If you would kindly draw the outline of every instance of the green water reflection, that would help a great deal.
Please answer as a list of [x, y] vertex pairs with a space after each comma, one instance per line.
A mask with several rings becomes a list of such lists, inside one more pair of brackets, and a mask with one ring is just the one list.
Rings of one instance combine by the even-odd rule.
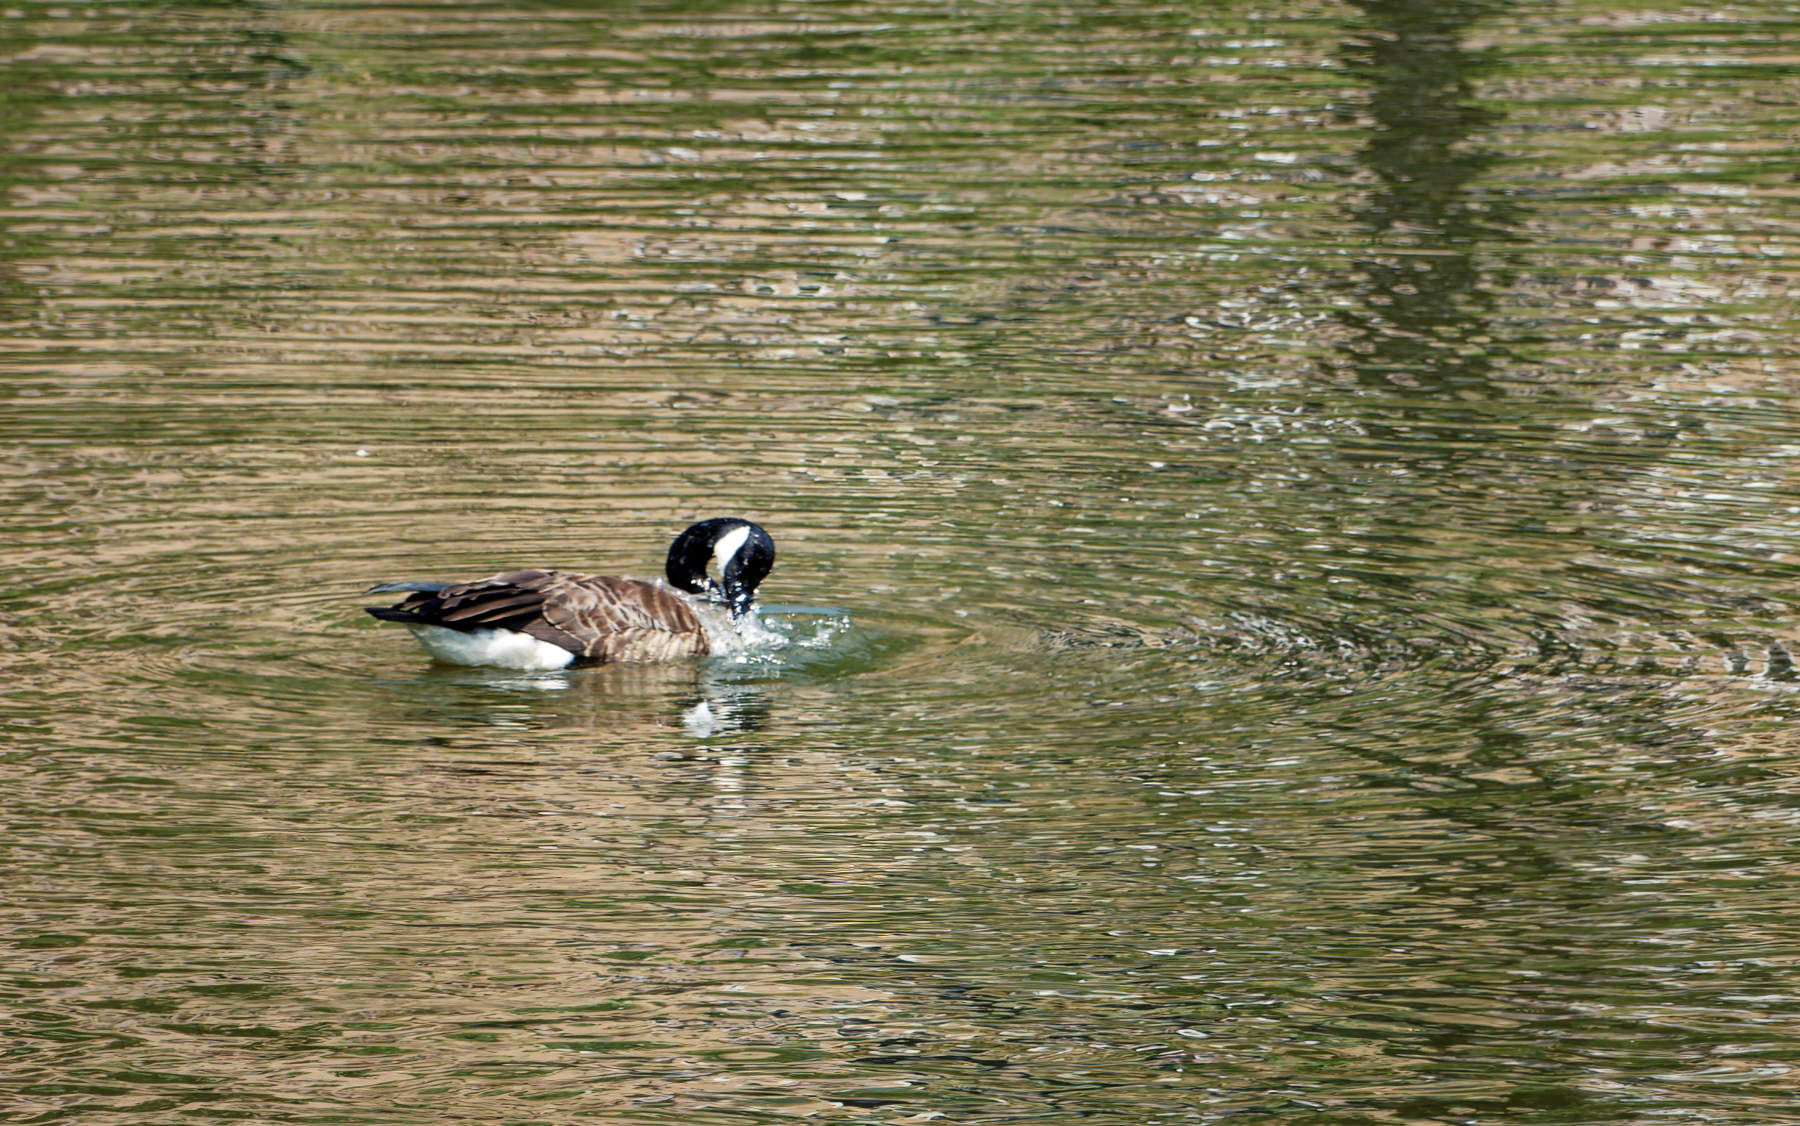
[[1492, 397], [1503, 392], [1494, 385], [1497, 346], [1489, 322], [1507, 278], [1494, 269], [1493, 251], [1510, 239], [1522, 213], [1507, 194], [1480, 190], [1499, 154], [1479, 146], [1501, 115], [1476, 99], [1472, 79], [1484, 60], [1462, 46], [1470, 27], [1505, 4], [1362, 3], [1364, 37], [1346, 51], [1347, 69], [1371, 87], [1365, 110], [1372, 120], [1368, 141], [1355, 157], [1380, 185], [1350, 211], [1352, 219], [1365, 229], [1369, 255], [1359, 260], [1351, 289], [1366, 305], [1342, 314], [1353, 335], [1347, 346], [1359, 378], [1374, 388], [1398, 384], [1424, 394]]

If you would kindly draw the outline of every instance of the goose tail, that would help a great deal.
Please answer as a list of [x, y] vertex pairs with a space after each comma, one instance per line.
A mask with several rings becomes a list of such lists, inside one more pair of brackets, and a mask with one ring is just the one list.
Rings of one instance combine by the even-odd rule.
[[365, 607], [365, 612], [374, 617], [381, 620], [416, 624], [423, 622], [414, 611], [395, 607], [377, 607]]
[[442, 582], [420, 581], [397, 581], [374, 585], [364, 591], [364, 594], [403, 592], [439, 593], [453, 584]]

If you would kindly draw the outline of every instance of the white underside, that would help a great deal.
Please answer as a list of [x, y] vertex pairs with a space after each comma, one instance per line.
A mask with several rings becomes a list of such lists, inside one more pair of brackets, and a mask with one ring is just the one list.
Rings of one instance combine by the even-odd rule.
[[438, 660], [459, 665], [495, 667], [528, 671], [556, 670], [566, 667], [576, 658], [572, 651], [528, 635], [504, 629], [455, 630], [435, 625], [407, 625], [424, 648]]

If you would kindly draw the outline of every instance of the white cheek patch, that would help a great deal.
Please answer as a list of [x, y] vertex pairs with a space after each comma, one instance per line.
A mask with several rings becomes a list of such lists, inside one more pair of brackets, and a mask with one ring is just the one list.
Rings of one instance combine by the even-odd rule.
[[740, 526], [720, 538], [715, 545], [713, 557], [719, 568], [721, 578], [732, 560], [743, 547], [749, 538], [750, 530], [749, 526]]

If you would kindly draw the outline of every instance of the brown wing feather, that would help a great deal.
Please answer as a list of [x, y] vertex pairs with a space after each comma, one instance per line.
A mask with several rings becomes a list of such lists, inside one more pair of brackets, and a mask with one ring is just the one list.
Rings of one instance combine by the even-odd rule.
[[703, 635], [672, 632], [658, 629], [628, 629], [607, 636], [604, 640], [602, 652], [595, 655], [596, 659], [606, 662], [656, 662], [706, 654], [710, 649]]
[[707, 653], [709, 648], [702, 625], [685, 602], [667, 590], [644, 582], [607, 576], [561, 575], [552, 595], [545, 598], [539, 618], [523, 628], [533, 636], [571, 649], [585, 659], [603, 661], [652, 661]]
[[558, 573], [538, 570], [522, 570], [450, 586], [440, 591], [413, 593], [394, 608], [417, 612], [421, 621], [455, 628], [508, 627], [510, 620], [537, 615]]
[[394, 608], [416, 612], [419, 621], [460, 629], [507, 628], [571, 650], [583, 661], [658, 661], [710, 652], [704, 629], [690, 607], [672, 591], [649, 583], [624, 578], [524, 569], [449, 587], [434, 593], [413, 593]]

